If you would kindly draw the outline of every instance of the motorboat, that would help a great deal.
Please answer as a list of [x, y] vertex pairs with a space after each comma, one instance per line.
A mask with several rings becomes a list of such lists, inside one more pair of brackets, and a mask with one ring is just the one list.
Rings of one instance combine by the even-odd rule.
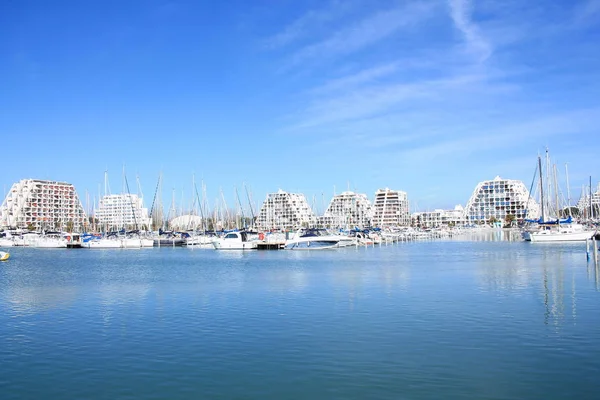
[[340, 247], [341, 236], [330, 234], [327, 230], [323, 229], [309, 228], [311, 229], [301, 229], [297, 231], [291, 239], [286, 240], [284, 248], [290, 250], [312, 250], [336, 248]]
[[7, 252], [0, 251], [0, 261], [6, 261], [10, 258], [10, 254]]
[[254, 239], [248, 232], [242, 231], [227, 232], [223, 237], [217, 239], [212, 242], [213, 245], [216, 250], [253, 250], [257, 249], [258, 245], [258, 238]]
[[12, 247], [15, 245], [14, 241], [12, 237], [1, 237], [0, 240], [0, 247]]
[[39, 236], [38, 236], [31, 246], [38, 248], [67, 248], [67, 244], [68, 242], [67, 238], [63, 236], [61, 232], [47, 232]]
[[205, 234], [199, 234], [195, 235], [191, 235], [185, 239], [185, 245], [191, 248], [199, 247], [200, 248], [214, 248], [213, 243], [217, 237], [213, 235]]
[[9, 231], [2, 231], [4, 232], [0, 232], [0, 247], [12, 247], [15, 245], [14, 241], [14, 237], [13, 237], [11, 232]]
[[84, 235], [83, 240], [82, 247], [86, 248], [95, 249], [117, 248], [121, 248], [122, 246], [121, 240], [119, 239], [117, 235], [109, 235], [104, 237], [100, 236], [90, 235]]

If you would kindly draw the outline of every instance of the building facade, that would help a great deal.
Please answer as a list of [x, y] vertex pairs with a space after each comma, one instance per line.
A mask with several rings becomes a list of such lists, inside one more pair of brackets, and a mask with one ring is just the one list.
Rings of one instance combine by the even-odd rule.
[[110, 231], [124, 229], [145, 229], [149, 230], [151, 225], [151, 219], [148, 214], [148, 209], [143, 206], [143, 199], [135, 194], [115, 194], [111, 195], [106, 195], [101, 198], [98, 209], [94, 213], [101, 230]]
[[288, 193], [280, 189], [277, 193], [269, 193], [262, 205], [256, 220], [255, 226], [261, 230], [293, 230], [302, 227], [309, 227], [316, 224], [316, 219], [304, 195], [295, 193]]
[[410, 226], [411, 218], [409, 211], [409, 203], [407, 193], [403, 191], [392, 190], [388, 188], [376, 190], [373, 207], [374, 212], [373, 219], [373, 225], [379, 227], [402, 226]]
[[432, 211], [412, 213], [412, 223], [414, 226], [426, 228], [434, 228], [448, 226], [463, 226], [467, 224], [467, 220], [464, 209], [461, 205], [457, 205], [453, 210], [447, 210], [437, 209]]
[[86, 215], [76, 191], [73, 185], [65, 182], [30, 179], [26, 179], [13, 184], [2, 204], [0, 211], [0, 226], [5, 227], [13, 227], [39, 231], [46, 230], [79, 231], [83, 231], [87, 225]]
[[335, 228], [353, 228], [355, 227], [364, 228], [372, 226], [373, 208], [366, 194], [355, 193], [350, 191], [347, 191], [333, 197], [323, 216], [319, 218], [321, 226]]
[[466, 206], [466, 214], [467, 220], [471, 223], [505, 222], [509, 218], [520, 220], [527, 218], [540, 218], [540, 208], [538, 203], [533, 198], [522, 181], [517, 180], [503, 179], [498, 176], [495, 179], [481, 182], [477, 185], [473, 193]]
[[579, 209], [579, 215], [585, 219], [600, 219], [600, 184], [597, 185], [596, 191], [591, 193], [591, 208], [590, 205], [590, 201], [589, 186], [582, 189], [582, 195], [579, 200], [577, 204], [577, 208]]

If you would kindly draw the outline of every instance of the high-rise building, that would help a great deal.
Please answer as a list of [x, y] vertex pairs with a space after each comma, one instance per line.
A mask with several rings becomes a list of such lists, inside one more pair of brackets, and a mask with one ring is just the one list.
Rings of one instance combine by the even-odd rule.
[[289, 230], [312, 226], [316, 223], [316, 219], [304, 195], [295, 193], [288, 193], [280, 189], [277, 193], [269, 193], [263, 203], [256, 221], [256, 228], [263, 230], [279, 229], [282, 230]]
[[378, 227], [401, 226], [406, 226], [410, 225], [411, 218], [410, 218], [408, 197], [406, 192], [402, 191], [392, 190], [388, 188], [376, 190], [373, 208], [374, 208], [373, 225]]
[[125, 229], [151, 229], [151, 219], [148, 214], [148, 209], [143, 206], [143, 199], [135, 194], [111, 194], [102, 197], [99, 204], [99, 208], [95, 211], [95, 215], [101, 228], [106, 231]]
[[492, 180], [480, 182], [476, 187], [466, 206], [466, 216], [469, 222], [489, 222], [493, 220], [501, 223], [505, 221], [509, 215], [516, 220], [520, 220], [526, 218], [538, 218], [540, 215], [540, 208], [538, 203], [531, 197], [529, 192], [523, 182], [518, 180], [503, 179], [498, 176]]
[[333, 197], [328, 207], [323, 216], [319, 218], [321, 225], [334, 228], [352, 228], [357, 227], [361, 228], [370, 227], [372, 223], [373, 213], [373, 208], [366, 194], [355, 193], [350, 191], [346, 191]]
[[590, 207], [590, 195], [589, 186], [582, 189], [582, 194], [577, 204], [577, 208], [579, 209], [580, 215], [586, 219], [591, 218], [596, 219], [600, 219], [600, 182], [597, 187], [595, 192], [592, 192], [591, 197], [591, 203], [592, 207]]
[[38, 231], [45, 230], [82, 231], [86, 225], [86, 215], [75, 189], [73, 185], [65, 182], [31, 179], [25, 179], [12, 185], [0, 209], [0, 226], [7, 227], [25, 228]]
[[461, 205], [457, 205], [453, 210], [448, 210], [436, 209], [432, 211], [418, 212], [412, 214], [412, 222], [414, 226], [431, 228], [435, 227], [452, 226], [464, 226], [467, 222], [467, 220], [464, 209]]

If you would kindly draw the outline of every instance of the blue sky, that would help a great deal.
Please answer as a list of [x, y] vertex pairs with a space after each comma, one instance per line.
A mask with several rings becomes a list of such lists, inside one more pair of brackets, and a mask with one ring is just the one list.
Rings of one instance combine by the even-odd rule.
[[285, 1], [37, 1], [0, 1], [0, 132], [3, 164], [0, 185], [4, 191], [21, 178], [55, 179], [74, 183], [81, 197], [94, 199], [108, 169], [112, 192], [120, 192], [123, 165], [131, 187], [139, 176], [146, 202], [150, 202], [161, 171], [165, 199], [185, 197], [190, 203], [192, 176], [204, 181], [210, 203], [214, 203], [222, 191], [231, 206], [235, 188], [246, 184], [259, 205], [267, 193], [280, 189], [303, 192], [318, 209], [336, 192], [349, 188], [372, 195], [377, 188], [388, 187], [407, 191], [414, 211], [465, 204], [477, 182], [497, 176], [523, 180], [529, 187], [538, 154], [548, 147], [561, 172], [568, 162], [571, 188], [575, 198], [591, 176], [598, 181], [600, 140], [600, 1], [444, 0], [401, 1], [357, 0]]

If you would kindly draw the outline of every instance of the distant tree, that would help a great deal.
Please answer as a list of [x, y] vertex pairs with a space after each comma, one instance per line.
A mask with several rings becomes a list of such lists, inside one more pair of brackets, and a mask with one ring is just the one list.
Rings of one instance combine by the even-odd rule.
[[30, 231], [34, 231], [35, 229], [34, 225], [32, 223], [28, 223], [27, 226], [27, 230]]
[[71, 220], [66, 223], [66, 228], [67, 232], [73, 232], [74, 224], [72, 220]]
[[507, 214], [504, 221], [505, 223], [505, 227], [509, 227], [513, 226], [516, 219], [515, 215], [513, 214]]

